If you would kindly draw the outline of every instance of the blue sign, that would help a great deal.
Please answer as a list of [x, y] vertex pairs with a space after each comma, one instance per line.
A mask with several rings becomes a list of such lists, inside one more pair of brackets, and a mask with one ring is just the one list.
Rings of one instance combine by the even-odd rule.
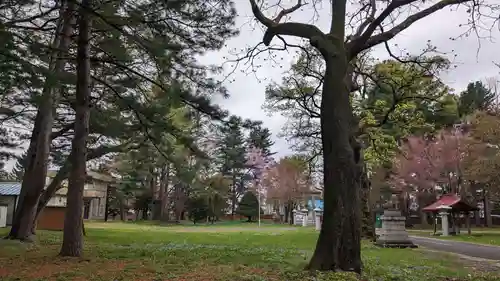
[[[312, 200], [308, 200], [307, 204], [309, 209], [311, 209], [318, 208], [322, 210], [323, 210], [323, 200], [319, 199], [315, 199], [314, 201], [314, 205], [313, 204]], [[314, 206], [314, 207], [314, 208], [312, 207]]]

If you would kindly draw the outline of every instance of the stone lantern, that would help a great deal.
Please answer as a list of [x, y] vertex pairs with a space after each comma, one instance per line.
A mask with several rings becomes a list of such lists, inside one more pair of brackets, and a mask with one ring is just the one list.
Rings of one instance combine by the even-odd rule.
[[[398, 204], [392, 200], [384, 205], [383, 203], [384, 211], [382, 217], [381, 215], [382, 226], [378, 232], [377, 238], [375, 244], [382, 247], [415, 248], [417, 247], [410, 239], [405, 227], [406, 218], [402, 216], [401, 211], [398, 210]], [[390, 199], [394, 199], [395, 195]]]
[[449, 220], [448, 220], [452, 207], [445, 205], [441, 205], [435, 208], [438, 210], [438, 213], [441, 218], [442, 232], [442, 236], [449, 236]]

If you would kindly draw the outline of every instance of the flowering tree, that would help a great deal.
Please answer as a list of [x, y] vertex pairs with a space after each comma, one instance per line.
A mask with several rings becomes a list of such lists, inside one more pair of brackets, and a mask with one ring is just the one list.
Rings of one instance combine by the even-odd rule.
[[396, 189], [400, 191], [403, 196], [408, 199], [412, 196], [416, 196], [421, 214], [422, 224], [427, 224], [426, 216], [421, 209], [436, 199], [436, 187], [441, 187], [446, 192], [457, 193], [461, 191], [462, 174], [462, 163], [464, 158], [467, 153], [468, 144], [467, 137], [460, 128], [443, 130], [434, 136], [430, 137], [422, 136], [410, 136], [403, 145], [396, 159], [396, 163], [392, 179], [392, 183]]
[[263, 152], [261, 148], [251, 147], [248, 151], [246, 158], [246, 165], [251, 169], [253, 176], [253, 184], [255, 188], [257, 193], [261, 193], [259, 198], [266, 198], [267, 192], [266, 186], [262, 184], [262, 180], [265, 175], [269, 169], [274, 163], [274, 159], [270, 157], [266, 157]]
[[[289, 216], [291, 218], [292, 211], [299, 201], [303, 199], [306, 193], [310, 192], [310, 182], [307, 170], [307, 162], [300, 157], [296, 156], [284, 157], [277, 163], [269, 167], [263, 178], [263, 184], [267, 189], [267, 197], [276, 201], [280, 204], [284, 204], [285, 208], [285, 221], [288, 221]], [[292, 219], [289, 219], [290, 223], [294, 223]]]
[[280, 217], [280, 210], [279, 206], [285, 205], [285, 221], [288, 221], [294, 207], [299, 200], [303, 199], [305, 193], [310, 192], [310, 183], [307, 171], [307, 162], [299, 156], [292, 156], [283, 158], [278, 162], [269, 157], [265, 157], [260, 149], [252, 147], [248, 150], [247, 159], [247, 165], [253, 171], [254, 179], [254, 185], [258, 194], [260, 191], [260, 198], [267, 202], [272, 199], [275, 204], [275, 210]]
[[461, 163], [467, 151], [467, 147], [466, 136], [458, 129], [452, 130], [443, 130], [433, 137], [417, 136], [412, 136], [408, 138], [402, 146], [400, 151], [396, 159], [395, 172], [393, 176], [393, 183], [396, 188], [403, 189], [411, 186], [415, 191], [420, 192], [426, 190], [433, 190], [436, 186], [447, 187], [449, 192], [458, 192], [462, 176]]

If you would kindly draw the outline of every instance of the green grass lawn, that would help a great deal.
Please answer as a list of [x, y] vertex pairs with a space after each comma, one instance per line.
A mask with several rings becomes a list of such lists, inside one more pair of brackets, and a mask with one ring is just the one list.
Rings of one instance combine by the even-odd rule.
[[444, 237], [440, 236], [433, 236], [432, 231], [426, 230], [413, 230], [409, 231], [410, 235], [414, 235], [428, 237], [436, 238], [446, 240], [450, 240], [467, 242], [500, 246], [500, 229], [492, 228], [494, 229], [483, 228], [473, 229], [472, 228], [471, 235], [467, 235], [467, 230], [462, 230], [460, 235], [456, 235]]
[[[61, 232], [38, 231], [38, 243], [29, 245], [5, 240], [0, 241], [0, 281], [25, 280], [155, 280], [196, 281], [305, 281], [348, 280], [346, 276], [321, 275], [314, 277], [302, 270], [310, 258], [317, 238], [317, 232], [309, 228], [263, 225], [259, 230], [256, 224], [201, 226], [162, 226], [147, 224], [117, 223], [93, 223], [86, 223], [87, 236], [85, 246], [85, 257], [81, 259], [72, 259], [56, 257], [63, 237]], [[477, 265], [468, 263], [449, 255], [417, 249], [379, 249], [367, 242], [363, 244], [364, 272], [363, 280], [383, 281], [456, 280], [500, 280], [500, 276], [495, 277], [475, 274], [485, 270], [478, 270]], [[0, 234], [5, 234], [7, 230], [2, 228]]]

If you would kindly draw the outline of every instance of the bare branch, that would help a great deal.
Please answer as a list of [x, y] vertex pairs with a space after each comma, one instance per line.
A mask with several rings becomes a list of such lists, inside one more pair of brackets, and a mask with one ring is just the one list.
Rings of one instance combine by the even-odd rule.
[[371, 23], [362, 36], [350, 42], [346, 46], [348, 50], [350, 58], [354, 58], [359, 53], [374, 46], [387, 41], [393, 38], [398, 34], [409, 27], [417, 21], [431, 14], [448, 6], [455, 5], [472, 1], [470, 0], [443, 0], [425, 9], [410, 16], [400, 23], [389, 30], [373, 36], [371, 36], [375, 30], [382, 22], [388, 16], [397, 8], [415, 1], [416, 0], [405, 0], [397, 1], [390, 3], [387, 9], [383, 11], [375, 21]]
[[281, 10], [277, 17], [274, 20], [275, 23], [279, 23], [283, 17], [290, 14], [294, 12], [306, 4], [302, 4], [302, 0], [298, 0], [297, 4], [290, 8]]

